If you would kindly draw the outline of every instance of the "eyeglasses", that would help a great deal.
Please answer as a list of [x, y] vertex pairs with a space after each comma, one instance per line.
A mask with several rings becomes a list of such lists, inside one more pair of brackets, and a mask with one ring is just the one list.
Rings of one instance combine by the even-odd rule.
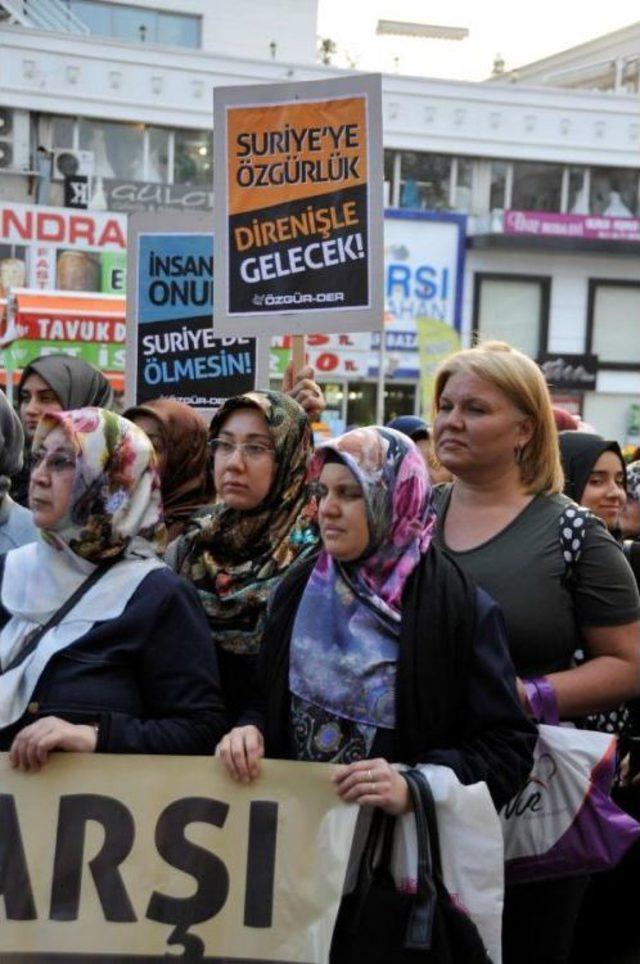
[[210, 442], [210, 446], [216, 458], [227, 460], [231, 458], [235, 453], [237, 449], [245, 461], [255, 462], [270, 456], [275, 456], [275, 450], [265, 445], [254, 443], [234, 443], [221, 439], [215, 439]]
[[43, 464], [49, 473], [60, 474], [69, 471], [75, 471], [76, 465], [76, 460], [74, 456], [62, 453], [52, 453], [48, 454], [45, 449], [32, 452], [29, 458], [29, 467], [32, 472]]

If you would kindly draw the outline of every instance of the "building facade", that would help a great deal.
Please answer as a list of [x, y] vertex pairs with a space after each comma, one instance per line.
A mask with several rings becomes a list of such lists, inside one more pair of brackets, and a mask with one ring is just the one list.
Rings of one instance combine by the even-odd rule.
[[[462, 272], [458, 322], [464, 344], [476, 337], [505, 339], [538, 359], [550, 359], [571, 375], [554, 382], [556, 397], [613, 438], [633, 438], [640, 399], [640, 118], [637, 92], [625, 88], [616, 92], [529, 85], [508, 77], [482, 84], [389, 75], [383, 78], [385, 202], [390, 212], [386, 253], [385, 417], [420, 409], [416, 315], [438, 312], [436, 288], [424, 285], [425, 272], [453, 271], [453, 265], [436, 263], [454, 222], [463, 227], [463, 254], [454, 265]], [[316, 63], [316, 3], [309, 0], [237, 1], [233, 4], [185, 0], [178, 15], [167, 2], [126, 4], [110, 0], [66, 0], [66, 6], [89, 26], [91, 33], [56, 31], [0, 22], [3, 56], [0, 95], [0, 203], [4, 211], [22, 205], [56, 208], [79, 204], [91, 211], [121, 215], [134, 210], [212, 207], [212, 91], [215, 86], [338, 76], [342, 71]], [[374, 420], [379, 389], [380, 338], [311, 346], [337, 427]], [[87, 286], [105, 292], [109, 272], [96, 262], [96, 246], [87, 245], [87, 260], [64, 258], [64, 242], [48, 253], [5, 231], [0, 238], [0, 285]], [[273, 374], [277, 377], [282, 349], [274, 346]], [[591, 380], [578, 375], [587, 366]]]

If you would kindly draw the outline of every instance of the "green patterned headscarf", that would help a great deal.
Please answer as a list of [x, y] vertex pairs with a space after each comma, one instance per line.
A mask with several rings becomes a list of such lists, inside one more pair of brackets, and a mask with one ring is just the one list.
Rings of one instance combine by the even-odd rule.
[[62, 429], [76, 451], [76, 469], [69, 511], [52, 529], [43, 530], [43, 536], [53, 547], [66, 548], [93, 564], [121, 558], [146, 558], [156, 556], [164, 547], [166, 532], [163, 520], [160, 483], [153, 446], [143, 431], [134, 424], [112, 412], [98, 408], [85, 408], [74, 411], [46, 413], [41, 419], [34, 437], [32, 452], [36, 454], [46, 436], [56, 428]]
[[291, 564], [311, 552], [318, 542], [315, 502], [310, 498], [306, 479], [308, 463], [313, 450], [312, 434], [305, 411], [287, 395], [270, 391], [255, 391], [228, 400], [217, 413], [211, 424], [211, 438], [216, 437], [230, 413], [240, 408], [254, 408], [263, 414], [275, 446], [276, 476], [266, 499], [255, 509], [244, 511], [231, 508], [220, 500], [195, 520], [193, 529], [182, 537], [177, 552], [179, 572], [195, 584], [208, 617], [215, 641], [224, 649], [240, 654], [257, 654], [262, 636], [269, 594]]

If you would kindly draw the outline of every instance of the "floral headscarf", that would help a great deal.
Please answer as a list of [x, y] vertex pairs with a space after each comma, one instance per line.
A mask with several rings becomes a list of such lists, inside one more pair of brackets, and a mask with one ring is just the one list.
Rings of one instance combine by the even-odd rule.
[[290, 665], [290, 689], [296, 696], [332, 713], [363, 724], [392, 728], [395, 721], [394, 687], [403, 588], [430, 543], [435, 522], [429, 481], [424, 461], [412, 440], [389, 428], [371, 427], [354, 430], [321, 446], [311, 462], [310, 477], [317, 480], [330, 452], [346, 465], [362, 488], [369, 531], [369, 544], [361, 559], [341, 565], [325, 549], [320, 555], [306, 587], [298, 609], [292, 637]]
[[233, 509], [220, 500], [195, 521], [194, 529], [183, 536], [177, 549], [178, 571], [196, 585], [216, 641], [222, 648], [238, 654], [254, 655], [258, 652], [263, 631], [269, 594], [292, 563], [312, 551], [317, 542], [315, 503], [310, 498], [306, 479], [308, 462], [313, 449], [312, 434], [305, 411], [287, 395], [270, 391], [255, 391], [228, 400], [216, 414], [211, 424], [210, 436], [216, 438], [229, 414], [240, 408], [255, 408], [264, 415], [275, 448], [276, 476], [266, 499], [254, 509], [245, 511]]
[[139, 558], [154, 556], [163, 549], [166, 533], [163, 521], [159, 479], [153, 447], [144, 432], [132, 423], [112, 412], [97, 408], [85, 408], [74, 411], [46, 413], [42, 418], [34, 436], [33, 451], [37, 452], [45, 437], [56, 428], [62, 428], [75, 449], [77, 460], [70, 507], [65, 517], [51, 529], [43, 530], [43, 537], [52, 546], [62, 548], [66, 547], [82, 559], [95, 564], [122, 557]]

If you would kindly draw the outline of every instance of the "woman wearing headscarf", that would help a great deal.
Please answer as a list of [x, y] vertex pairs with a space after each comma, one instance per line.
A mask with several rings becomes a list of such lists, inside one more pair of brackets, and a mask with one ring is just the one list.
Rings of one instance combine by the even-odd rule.
[[23, 769], [39, 769], [53, 749], [111, 752], [184, 754], [211, 752], [225, 722], [216, 665], [205, 617], [194, 589], [176, 575], [157, 557], [165, 539], [158, 474], [152, 445], [141, 430], [116, 414], [95, 408], [43, 415], [34, 439], [29, 499], [41, 537], [38, 541], [10, 552], [0, 562], [0, 749], [10, 749], [11, 763]]
[[150, 439], [157, 453], [165, 521], [169, 542], [180, 536], [195, 513], [204, 506], [213, 503], [214, 497], [212, 469], [208, 444], [208, 427], [202, 416], [188, 405], [173, 398], [158, 398], [127, 410], [123, 415], [143, 429]]
[[407, 784], [391, 762], [440, 764], [451, 768], [462, 783], [486, 782], [497, 808], [507, 801], [522, 784], [531, 768], [535, 731], [520, 707], [500, 613], [496, 604], [432, 544], [434, 521], [427, 470], [413, 442], [386, 427], [356, 429], [319, 448], [309, 471], [316, 484], [322, 551], [292, 570], [277, 589], [268, 616], [261, 656], [261, 694], [253, 707], [219, 745], [217, 752], [234, 778], [244, 780], [257, 777], [262, 754], [270, 757], [348, 764], [336, 778], [337, 793], [345, 800], [376, 806], [396, 815], [409, 809]]
[[48, 412], [73, 410], [89, 406], [112, 409], [114, 397], [112, 386], [100, 371], [81, 359], [64, 354], [52, 354], [37, 359], [26, 366], [22, 373], [18, 387], [18, 399], [19, 413], [25, 435], [26, 444], [24, 469], [13, 477], [14, 498], [20, 505], [27, 505], [29, 474], [28, 455], [33, 437], [42, 415]]
[[253, 676], [265, 626], [268, 599], [288, 569], [309, 554], [316, 546], [315, 505], [309, 494], [306, 477], [312, 449], [312, 435], [306, 413], [293, 399], [279, 392], [257, 391], [229, 399], [218, 411], [211, 424], [216, 501], [169, 550], [168, 559], [178, 572], [194, 583], [205, 610], [218, 655], [223, 692], [231, 720], [235, 720], [246, 707], [252, 691]]
[[[578, 963], [590, 958], [604, 964], [618, 953], [640, 952], [635, 919], [631, 906], [624, 911], [625, 901], [637, 893], [640, 876], [640, 850], [635, 846], [619, 866], [612, 871], [594, 876], [590, 883], [576, 924], [572, 961]], [[558, 436], [565, 479], [565, 494], [589, 510], [604, 523], [613, 536], [620, 541], [621, 516], [626, 500], [627, 472], [622, 454], [618, 443], [593, 434], [578, 432], [563, 432]], [[636, 773], [629, 770], [630, 757], [626, 756], [640, 735], [640, 706], [637, 699], [608, 713], [587, 717], [586, 726], [616, 733], [619, 739], [619, 754], [626, 759], [622, 767], [623, 780], [630, 783]], [[640, 814], [640, 789], [615, 787], [613, 794], [620, 804], [636, 816]], [[603, 912], [614, 925], [612, 931], [603, 936], [595, 921]]]
[[619, 534], [621, 512], [626, 500], [626, 472], [624, 460], [618, 443], [590, 433], [568, 431], [562, 432], [558, 436], [565, 482], [564, 493], [576, 502], [591, 510], [613, 534]]
[[20, 419], [10, 405], [4, 393], [0, 391], [0, 555], [36, 539], [38, 531], [34, 525], [30, 511], [18, 504], [10, 497], [11, 477], [21, 469], [23, 461], [24, 435]]

